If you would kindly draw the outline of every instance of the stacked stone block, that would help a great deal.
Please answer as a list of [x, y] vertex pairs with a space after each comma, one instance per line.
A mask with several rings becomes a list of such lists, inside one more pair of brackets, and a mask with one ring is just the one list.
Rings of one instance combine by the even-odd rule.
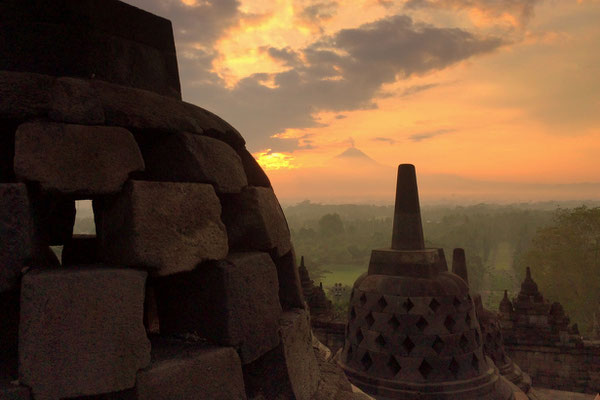
[[[0, 5], [0, 52], [4, 55], [0, 61], [0, 304], [3, 313], [0, 324], [0, 398], [37, 399], [89, 398], [122, 399], [210, 399], [283, 398], [308, 400], [316, 393], [320, 370], [312, 350], [309, 317], [306, 312], [287, 222], [266, 175], [250, 154], [240, 133], [211, 112], [181, 101], [172, 32], [170, 22], [114, 0], [61, 0], [56, 2], [7, 0]], [[75, 200], [92, 199], [97, 235], [74, 236]], [[48, 249], [53, 245], [64, 246], [62, 265]]]

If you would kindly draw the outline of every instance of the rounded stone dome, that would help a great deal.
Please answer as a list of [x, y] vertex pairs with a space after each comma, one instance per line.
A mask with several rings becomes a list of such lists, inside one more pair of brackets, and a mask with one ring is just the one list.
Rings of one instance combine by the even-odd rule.
[[[8, 391], [32, 392], [34, 398], [66, 398], [97, 395], [139, 399], [168, 398], [311, 398], [319, 383], [319, 368], [312, 348], [309, 317], [304, 302], [288, 225], [268, 178], [245, 147], [245, 141], [235, 128], [208, 110], [181, 101], [171, 22], [115, 0], [59, 0], [55, 2], [8, 0], [1, 3], [0, 32], [0, 303], [7, 316], [0, 327], [0, 398]], [[73, 235], [76, 200], [91, 199], [97, 235]], [[48, 246], [64, 246], [62, 260], [58, 260]], [[18, 380], [23, 386], [6, 389], [3, 383]]]

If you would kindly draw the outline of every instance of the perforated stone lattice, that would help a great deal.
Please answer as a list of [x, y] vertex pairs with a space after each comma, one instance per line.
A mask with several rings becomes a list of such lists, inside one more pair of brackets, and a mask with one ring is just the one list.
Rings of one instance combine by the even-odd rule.
[[464, 251], [455, 249], [451, 274], [448, 269], [443, 250], [425, 248], [421, 219], [415, 168], [409, 164], [400, 164], [398, 174], [391, 248], [372, 250], [368, 271], [355, 282], [349, 307], [349, 320], [344, 347], [339, 363], [353, 384], [377, 398], [403, 399], [504, 400], [515, 399], [509, 386], [505, 384], [484, 357], [477, 314], [469, 290]]
[[467, 293], [463, 296], [403, 297], [365, 292], [358, 289], [354, 289], [350, 308], [346, 347], [344, 357], [347, 365], [375, 377], [401, 379], [404, 368], [408, 371], [417, 362], [420, 377], [410, 376], [411, 380], [430, 382], [472, 378], [479, 374], [483, 355], [480, 340], [481, 333], [475, 314], [473, 301]]

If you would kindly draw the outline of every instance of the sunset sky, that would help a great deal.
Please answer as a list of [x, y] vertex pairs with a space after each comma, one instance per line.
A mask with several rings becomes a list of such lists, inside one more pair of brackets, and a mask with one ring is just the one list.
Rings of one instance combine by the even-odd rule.
[[214, 0], [126, 0], [131, 4], [173, 21], [184, 99], [219, 114], [244, 134], [249, 149], [268, 172], [280, 201], [291, 202], [307, 199], [317, 201], [393, 202], [394, 168], [399, 163], [415, 163], [424, 200], [518, 201], [558, 199], [600, 199], [600, 0]]

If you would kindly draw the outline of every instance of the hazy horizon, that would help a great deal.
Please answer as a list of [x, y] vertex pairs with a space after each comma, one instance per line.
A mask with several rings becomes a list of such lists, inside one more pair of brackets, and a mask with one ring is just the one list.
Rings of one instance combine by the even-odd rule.
[[[307, 168], [290, 170], [266, 170], [280, 201], [286, 204], [296, 203], [306, 200], [330, 204], [338, 203], [369, 204], [392, 204], [394, 200], [397, 168], [380, 164], [356, 147], [351, 147], [321, 165]], [[560, 183], [489, 181], [465, 178], [457, 175], [438, 173], [420, 173], [420, 167], [416, 165], [421, 203], [426, 204], [469, 204], [486, 203], [497, 204], [551, 202], [589, 202], [600, 201], [600, 182]]]

